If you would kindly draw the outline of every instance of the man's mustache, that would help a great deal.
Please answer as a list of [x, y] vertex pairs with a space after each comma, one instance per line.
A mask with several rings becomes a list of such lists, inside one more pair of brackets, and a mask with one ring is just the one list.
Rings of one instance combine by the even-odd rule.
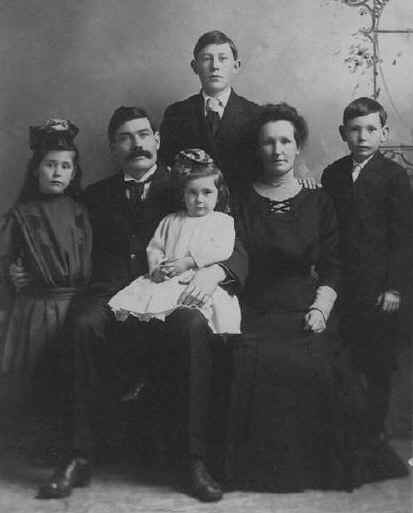
[[132, 160], [136, 158], [141, 157], [152, 158], [152, 153], [146, 150], [138, 150], [140, 149], [130, 152], [126, 159], [128, 161]]

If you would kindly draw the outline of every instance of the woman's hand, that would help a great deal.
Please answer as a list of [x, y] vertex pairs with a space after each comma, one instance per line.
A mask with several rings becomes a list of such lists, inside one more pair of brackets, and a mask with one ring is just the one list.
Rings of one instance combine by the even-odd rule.
[[311, 331], [315, 333], [320, 333], [324, 331], [326, 327], [326, 324], [324, 316], [320, 310], [314, 309], [310, 309], [308, 313], [305, 315], [304, 320], [305, 323], [304, 328], [307, 331]]
[[306, 177], [301, 177], [297, 178], [297, 182], [305, 189], [314, 190], [320, 188], [322, 188], [322, 186], [314, 177], [308, 176]]

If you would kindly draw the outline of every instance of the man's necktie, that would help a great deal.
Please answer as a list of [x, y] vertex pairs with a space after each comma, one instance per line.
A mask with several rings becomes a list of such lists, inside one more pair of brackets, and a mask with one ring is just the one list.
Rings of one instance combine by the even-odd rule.
[[220, 116], [218, 111], [219, 107], [219, 101], [212, 98], [208, 98], [206, 106], [206, 110], [207, 114], [206, 116], [207, 122], [213, 136], [215, 136], [219, 128], [220, 122]]
[[146, 182], [137, 182], [133, 180], [132, 180], [125, 182], [125, 187], [127, 192], [127, 196], [128, 200], [132, 206], [135, 206], [138, 200], [139, 200], [143, 197], [142, 196]]

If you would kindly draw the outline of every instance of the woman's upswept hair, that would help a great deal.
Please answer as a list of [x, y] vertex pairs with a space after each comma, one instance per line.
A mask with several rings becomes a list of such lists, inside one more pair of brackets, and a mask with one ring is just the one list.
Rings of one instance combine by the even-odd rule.
[[187, 149], [181, 151], [176, 155], [174, 163], [171, 170], [171, 178], [174, 196], [174, 204], [177, 210], [185, 208], [184, 197], [184, 192], [187, 185], [190, 181], [200, 178], [212, 176], [216, 187], [218, 191], [218, 198], [215, 210], [226, 213], [229, 212], [229, 191], [221, 171], [216, 165], [213, 160], [204, 150], [198, 149]]
[[294, 126], [294, 137], [298, 148], [302, 148], [307, 141], [309, 132], [307, 122], [298, 112], [296, 108], [284, 102], [276, 104], [267, 104], [261, 107], [261, 109], [254, 123], [255, 123], [253, 132], [255, 135], [256, 144], [258, 145], [258, 141], [260, 129], [266, 124], [270, 122], [283, 121], [288, 121]]
[[58, 149], [54, 150], [50, 149], [45, 149], [35, 150], [27, 165], [27, 168], [24, 182], [16, 203], [26, 202], [38, 198], [40, 194], [39, 188], [38, 171], [40, 163], [50, 151], [70, 151], [74, 152], [73, 164], [74, 168], [74, 175], [70, 183], [63, 193], [77, 200], [80, 196], [81, 192], [81, 183], [82, 173], [79, 160], [79, 153], [76, 147], [73, 146], [67, 150]]

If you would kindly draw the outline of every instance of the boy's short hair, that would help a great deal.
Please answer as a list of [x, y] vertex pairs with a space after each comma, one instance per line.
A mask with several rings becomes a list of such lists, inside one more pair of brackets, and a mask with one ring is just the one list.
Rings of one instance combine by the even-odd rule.
[[227, 44], [230, 46], [234, 59], [237, 60], [238, 58], [238, 50], [234, 42], [224, 33], [218, 30], [214, 30], [203, 34], [198, 40], [194, 48], [193, 53], [194, 58], [196, 59], [200, 51], [208, 45], [213, 44]]
[[361, 97], [354, 100], [344, 109], [343, 116], [343, 126], [345, 126], [347, 122], [357, 117], [363, 116], [378, 112], [382, 126], [386, 125], [387, 118], [387, 114], [383, 107], [380, 103], [373, 99], [368, 97]]
[[108, 126], [107, 132], [109, 141], [113, 143], [115, 134], [119, 127], [123, 125], [126, 122], [135, 119], [147, 118], [153, 131], [155, 132], [155, 127], [151, 119], [145, 109], [140, 107], [130, 106], [121, 106], [114, 111], [110, 119]]

